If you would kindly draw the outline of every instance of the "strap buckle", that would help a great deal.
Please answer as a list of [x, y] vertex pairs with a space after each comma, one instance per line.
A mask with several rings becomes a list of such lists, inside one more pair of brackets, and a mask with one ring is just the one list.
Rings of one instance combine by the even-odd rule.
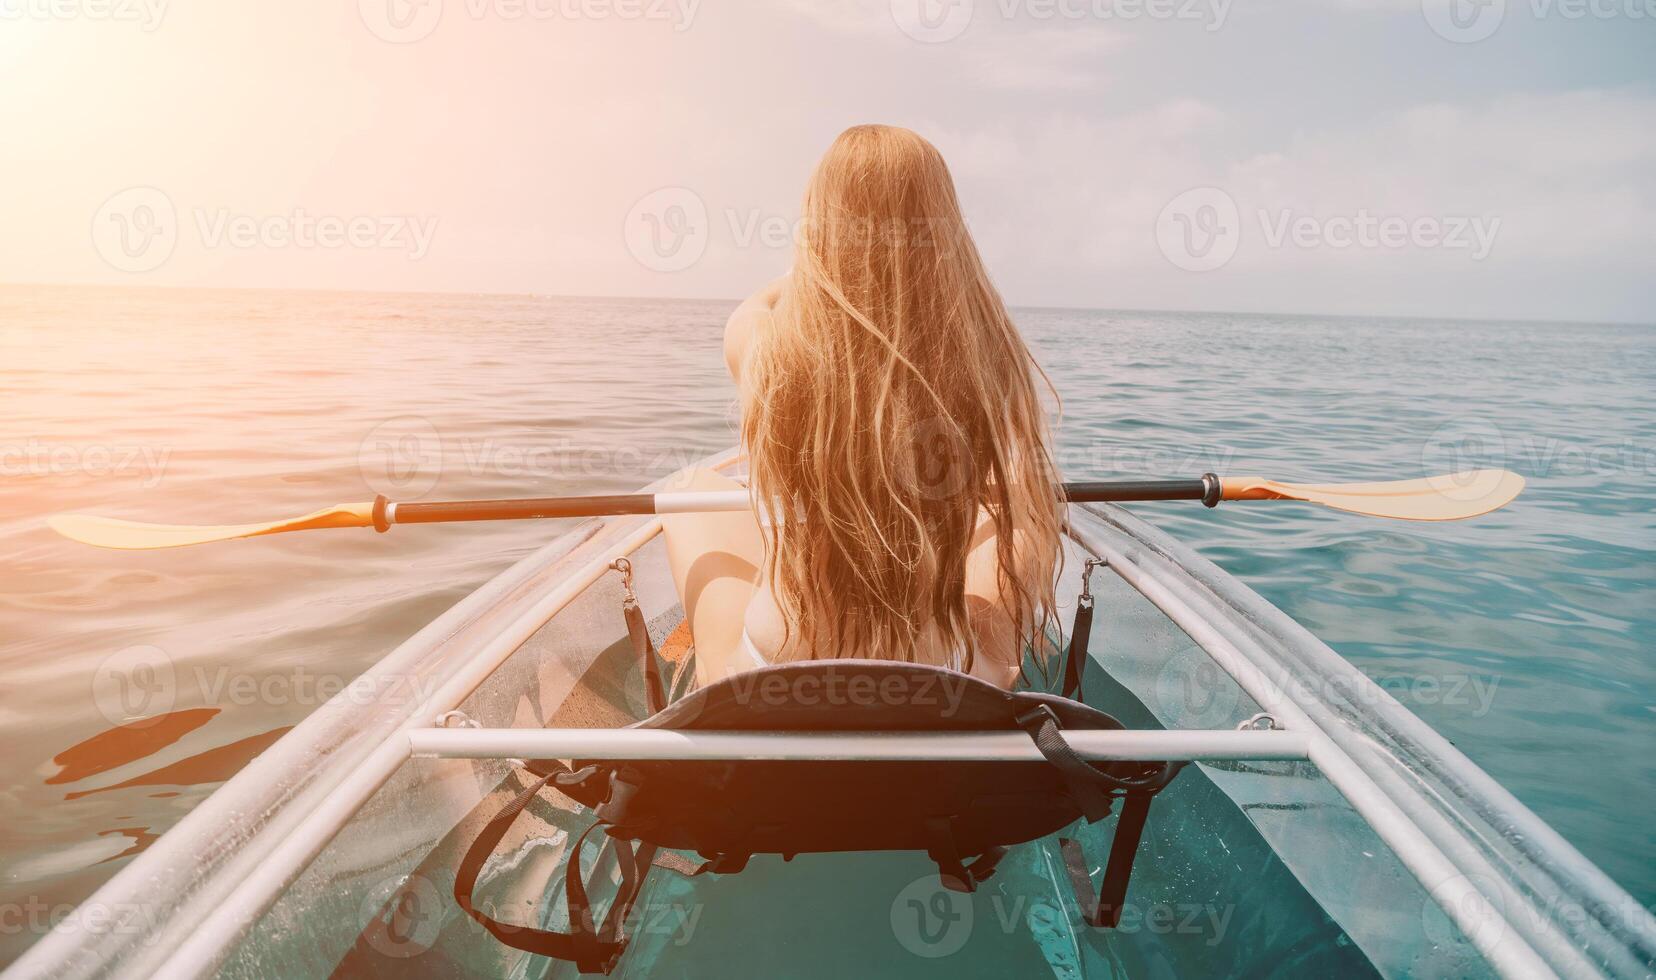
[[1034, 706], [1015, 716], [1015, 723], [1026, 732], [1034, 732], [1040, 729], [1044, 723], [1049, 721], [1057, 728], [1062, 728], [1062, 722], [1050, 705], [1042, 703]]

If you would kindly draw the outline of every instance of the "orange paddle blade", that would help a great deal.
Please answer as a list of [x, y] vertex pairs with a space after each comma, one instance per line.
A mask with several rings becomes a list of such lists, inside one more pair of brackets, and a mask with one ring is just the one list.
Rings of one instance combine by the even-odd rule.
[[373, 503], [340, 504], [296, 518], [276, 522], [234, 525], [177, 525], [145, 523], [97, 516], [73, 514], [58, 515], [48, 518], [48, 525], [60, 534], [75, 541], [104, 548], [128, 550], [147, 550], [177, 547], [293, 531], [324, 528], [373, 527]]
[[1525, 487], [1525, 480], [1517, 474], [1501, 469], [1485, 469], [1411, 480], [1372, 483], [1309, 485], [1284, 483], [1260, 477], [1228, 477], [1222, 480], [1224, 500], [1292, 499], [1309, 502], [1356, 514], [1419, 521], [1459, 520], [1491, 512], [1514, 500]]

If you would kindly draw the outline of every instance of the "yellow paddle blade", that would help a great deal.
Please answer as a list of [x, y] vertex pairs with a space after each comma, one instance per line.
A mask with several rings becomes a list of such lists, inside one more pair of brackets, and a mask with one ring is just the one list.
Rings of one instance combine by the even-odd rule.
[[1353, 484], [1305, 485], [1284, 483], [1259, 477], [1229, 477], [1222, 480], [1224, 500], [1288, 499], [1305, 501], [1356, 514], [1419, 521], [1439, 521], [1469, 518], [1494, 511], [1515, 499], [1525, 487], [1525, 480], [1517, 474], [1501, 469], [1483, 469], [1411, 480]]
[[77, 514], [58, 515], [48, 518], [47, 524], [60, 534], [75, 541], [104, 548], [128, 550], [148, 550], [178, 547], [300, 530], [373, 526], [373, 503], [338, 504], [297, 518], [269, 523], [213, 526], [156, 524]]

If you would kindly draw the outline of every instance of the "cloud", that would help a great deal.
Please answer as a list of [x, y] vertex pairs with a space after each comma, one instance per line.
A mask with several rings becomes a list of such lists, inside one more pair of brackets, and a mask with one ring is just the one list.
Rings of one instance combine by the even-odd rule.
[[[1487, 316], [1649, 318], [1651, 302], [1642, 272], [1656, 239], [1656, 98], [1635, 92], [1583, 91], [1517, 95], [1481, 102], [1423, 104], [1332, 127], [1300, 131], [1261, 151], [1238, 154], [1244, 122], [1206, 102], [1178, 99], [1138, 112], [1106, 116], [1056, 113], [935, 133], [955, 169], [973, 224], [998, 280], [1015, 301], [1107, 306], [1416, 313], [1445, 312]], [[1499, 228], [1489, 254], [1416, 244], [1390, 248], [1272, 242], [1265, 232], [1270, 222], [1307, 217], [1321, 224], [1364, 216], [1374, 218], [1478, 220]], [[1178, 195], [1195, 187], [1219, 187], [1237, 203], [1243, 234], [1234, 260], [1216, 272], [1192, 273], [1174, 266], [1161, 251], [1154, 231], [1163, 208]], [[1614, 288], [1582, 289], [1587, 282], [1613, 284]]]
[[1108, 66], [1106, 56], [1119, 51], [1126, 43], [1125, 35], [1102, 28], [1047, 29], [1004, 34], [993, 38], [993, 43], [983, 43], [981, 38], [962, 38], [969, 67], [961, 74], [984, 87], [1025, 91], [1079, 88], [1098, 85]]
[[819, 26], [838, 32], [855, 34], [876, 32], [889, 35], [894, 42], [902, 39], [897, 32], [891, 10], [891, 0], [781, 0], [781, 5], [793, 10]]

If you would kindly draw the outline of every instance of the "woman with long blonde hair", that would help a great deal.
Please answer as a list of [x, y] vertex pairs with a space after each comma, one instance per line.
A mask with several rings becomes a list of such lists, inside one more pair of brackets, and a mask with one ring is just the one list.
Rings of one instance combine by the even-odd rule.
[[[726, 327], [725, 358], [739, 389], [742, 440], [758, 513], [681, 515], [665, 518], [668, 555], [695, 641], [698, 681], [703, 684], [771, 661], [848, 657], [892, 659], [953, 667], [1010, 688], [1028, 648], [1044, 651], [1059, 547], [1060, 493], [1037, 381], [1045, 381], [989, 278], [965, 225], [949, 171], [935, 147], [908, 129], [866, 124], [838, 136], [809, 180], [792, 271], [739, 306]], [[714, 472], [683, 474], [677, 489], [728, 489], [736, 484]]]

